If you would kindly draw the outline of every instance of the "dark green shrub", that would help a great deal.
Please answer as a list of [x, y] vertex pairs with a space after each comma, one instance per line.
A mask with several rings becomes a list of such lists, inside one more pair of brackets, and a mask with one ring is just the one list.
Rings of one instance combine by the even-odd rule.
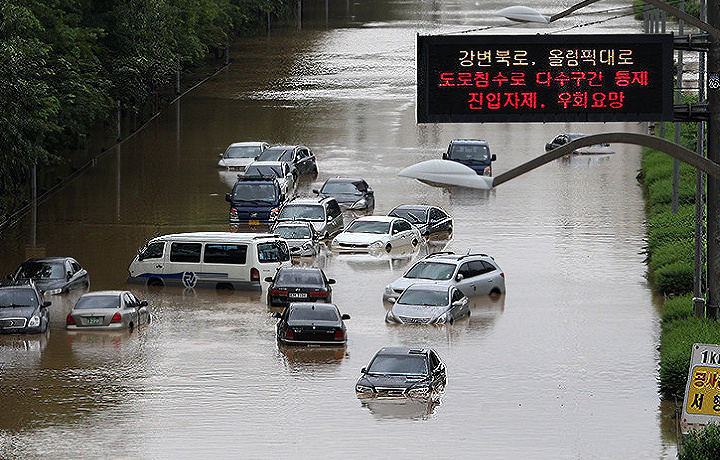
[[[658, 179], [647, 187], [647, 195], [648, 203], [651, 207], [662, 204], [664, 205], [671, 204], [672, 200], [673, 181], [671, 176], [664, 179]], [[678, 204], [693, 204], [695, 201], [695, 185], [694, 180], [685, 180], [681, 177], [678, 186]]]
[[674, 321], [692, 317], [693, 313], [693, 306], [692, 295], [666, 299], [663, 303], [662, 308], [662, 313], [661, 317], [664, 324]]
[[700, 430], [694, 430], [682, 437], [682, 447], [678, 453], [679, 460], [707, 460], [720, 459], [720, 427], [716, 424], [710, 424]]
[[654, 282], [659, 292], [666, 295], [679, 294], [684, 294], [692, 291], [694, 274], [693, 266], [689, 265], [685, 262], [676, 262], [664, 266], [658, 269], [654, 273]]
[[683, 263], [691, 267], [694, 266], [694, 238], [684, 238], [680, 239], [667, 241], [663, 244], [657, 246], [654, 250], [652, 258], [649, 262], [648, 266], [651, 271], [655, 272], [664, 266], [679, 262]]

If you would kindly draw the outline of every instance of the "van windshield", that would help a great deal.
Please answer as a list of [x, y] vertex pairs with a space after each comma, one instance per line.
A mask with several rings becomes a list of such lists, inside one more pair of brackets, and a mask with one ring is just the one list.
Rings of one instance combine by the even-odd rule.
[[490, 161], [490, 155], [488, 146], [480, 144], [453, 144], [450, 153], [450, 159], [457, 160], [486, 161]]
[[282, 262], [290, 260], [290, 253], [286, 241], [271, 241], [273, 242], [260, 243], [257, 245], [258, 257], [258, 261], [263, 263], [272, 262]]
[[276, 188], [274, 183], [256, 182], [248, 182], [246, 183], [240, 182], [234, 185], [232, 196], [232, 200], [238, 202], [256, 202], [273, 204], [276, 200]]

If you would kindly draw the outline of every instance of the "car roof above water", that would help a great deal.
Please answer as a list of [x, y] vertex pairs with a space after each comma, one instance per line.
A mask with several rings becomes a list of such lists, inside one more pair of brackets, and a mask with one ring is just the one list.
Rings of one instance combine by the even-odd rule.
[[189, 232], [183, 233], [170, 234], [156, 237], [150, 240], [150, 242], [164, 242], [169, 241], [173, 242], [177, 241], [198, 242], [248, 242], [256, 240], [276, 240], [280, 238], [277, 235], [265, 233], [248, 233], [226, 232]]

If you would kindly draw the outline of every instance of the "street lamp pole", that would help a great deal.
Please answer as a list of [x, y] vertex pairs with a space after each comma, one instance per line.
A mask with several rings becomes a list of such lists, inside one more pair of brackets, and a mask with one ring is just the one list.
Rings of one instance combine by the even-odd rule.
[[[720, 320], [720, 180], [714, 177], [708, 176], [707, 185], [707, 302], [706, 317]], [[709, 77], [716, 77], [712, 80], [717, 82], [720, 71], [720, 8], [717, 0], [708, 1], [708, 22], [703, 21], [661, 0], [641, 0], [645, 3], [651, 5], [708, 33], [709, 49], [707, 55], [707, 68]], [[720, 90], [708, 85], [709, 90], [707, 96], [708, 103], [707, 132], [707, 159], [720, 166]], [[515, 21], [549, 23], [570, 15], [577, 10], [601, 0], [584, 0], [552, 16], [545, 16], [531, 8], [523, 6], [512, 6], [500, 10], [495, 14]]]

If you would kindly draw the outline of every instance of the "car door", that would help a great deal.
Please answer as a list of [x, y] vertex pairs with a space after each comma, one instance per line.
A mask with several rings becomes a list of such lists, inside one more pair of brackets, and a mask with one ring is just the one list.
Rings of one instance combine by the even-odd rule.
[[129, 292], [126, 292], [121, 295], [122, 304], [121, 306], [122, 310], [122, 314], [129, 319], [125, 322], [128, 324], [132, 323], [135, 327], [140, 325], [138, 315], [136, 300]]
[[294, 153], [295, 159], [294, 157], [294, 162], [298, 171], [300, 175], [309, 174], [309, 167], [308, 163], [309, 155], [305, 148], [297, 148]]
[[429, 364], [430, 366], [432, 379], [431, 384], [432, 391], [440, 391], [446, 384], [446, 373], [444, 365], [434, 351], [430, 350], [429, 353]]
[[128, 301], [132, 305], [136, 312], [136, 325], [140, 326], [149, 323], [150, 319], [150, 315], [147, 306], [148, 304], [146, 300], [140, 300], [135, 296], [131, 293], [127, 293]]
[[449, 230], [449, 217], [441, 210], [437, 208], [431, 208], [429, 212], [429, 233], [437, 233]]
[[470, 297], [475, 295], [476, 287], [474, 284], [473, 275], [470, 265], [470, 261], [466, 261], [459, 266], [458, 272], [456, 276], [456, 285], [459, 290], [463, 292], [466, 296]]
[[451, 315], [453, 319], [461, 318], [465, 316], [469, 310], [467, 297], [459, 290], [453, 287], [452, 286], [450, 295], [451, 303]]
[[77, 262], [73, 263], [73, 260], [65, 260], [65, 270], [67, 278], [67, 291], [78, 289], [84, 287], [85, 281], [84, 276], [87, 272], [81, 268]]
[[492, 290], [497, 284], [497, 268], [488, 262], [482, 260], [472, 261], [471, 266], [475, 275], [474, 280], [474, 284], [476, 289], [477, 295], [489, 295]]
[[326, 228], [326, 232], [330, 238], [341, 232], [344, 227], [344, 223], [341, 209], [340, 209], [339, 205], [335, 199], [331, 199], [326, 202], [325, 207], [326, 219], [327, 223]]

